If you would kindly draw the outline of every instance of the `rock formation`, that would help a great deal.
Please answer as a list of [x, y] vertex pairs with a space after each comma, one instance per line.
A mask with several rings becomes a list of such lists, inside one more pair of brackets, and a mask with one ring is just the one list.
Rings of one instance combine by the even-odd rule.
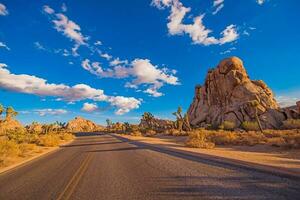
[[298, 110], [299, 115], [300, 113], [300, 101], [296, 102], [296, 103]]
[[[192, 126], [203, 126], [206, 124], [219, 125], [225, 121], [233, 121], [238, 128], [243, 121], [255, 121], [255, 112], [257, 112], [263, 128], [278, 128], [282, 125], [282, 121], [287, 118], [283, 111], [280, 108], [273, 96], [272, 92], [262, 80], [250, 80], [241, 60], [236, 57], [233, 57], [222, 60], [215, 69], [209, 70], [204, 85], [197, 85], [195, 89], [195, 97], [188, 111], [188, 115]], [[258, 101], [258, 106], [254, 107], [250, 104], [254, 101]]]
[[75, 132], [90, 132], [103, 130], [103, 127], [99, 125], [98, 125], [91, 121], [83, 118], [81, 117], [75, 117], [75, 119], [71, 120], [67, 123], [66, 128], [68, 131]]

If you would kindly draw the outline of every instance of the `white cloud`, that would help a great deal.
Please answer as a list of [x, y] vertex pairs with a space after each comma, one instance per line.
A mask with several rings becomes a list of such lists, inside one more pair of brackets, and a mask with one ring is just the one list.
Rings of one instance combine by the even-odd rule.
[[100, 55], [103, 59], [104, 58], [109, 61], [110, 60], [112, 59], [112, 56], [106, 53], [100, 53]]
[[224, 0], [214, 0], [213, 5], [215, 7], [216, 7], [224, 3]]
[[132, 97], [128, 98], [121, 96], [116, 96], [114, 97], [109, 97], [108, 101], [109, 101], [112, 106], [117, 106], [115, 107], [119, 108], [115, 113], [118, 115], [122, 115], [130, 111], [130, 110], [138, 108], [141, 103], [141, 101], [140, 99], [136, 99]]
[[4, 48], [8, 50], [10, 50], [10, 49], [4, 42], [0, 42], [0, 48]]
[[115, 59], [110, 62], [110, 66], [114, 66], [122, 64], [128, 64], [128, 60], [121, 60], [118, 58]]
[[224, 4], [222, 4], [218, 6], [215, 10], [215, 11], [212, 12], [213, 15], [216, 15], [224, 6]]
[[300, 88], [292, 90], [289, 91], [281, 92], [278, 93], [278, 97], [276, 94], [275, 98], [278, 102], [281, 107], [285, 107], [292, 106], [296, 105], [296, 102], [299, 101], [300, 101]]
[[256, 0], [259, 5], [262, 5], [265, 1], [266, 0]]
[[65, 36], [69, 38], [77, 44], [78, 45], [74, 47], [77, 50], [79, 46], [81, 45], [85, 45], [87, 40], [89, 38], [82, 35], [80, 26], [73, 21], [69, 19], [68, 18], [67, 16], [61, 13], [55, 13], [55, 11], [51, 8], [49, 6], [45, 5], [44, 7], [44, 11], [49, 14], [54, 18], [52, 21], [54, 23], [54, 27], [58, 32], [62, 32]]
[[54, 14], [55, 12], [56, 11], [47, 5], [46, 4], [43, 8], [44, 11], [49, 14]]
[[5, 16], [9, 14], [9, 13], [5, 5], [1, 3], [0, 4], [0, 15]]
[[67, 11], [67, 7], [65, 3], [63, 3], [61, 7], [62, 12], [66, 12]]
[[67, 114], [68, 112], [67, 110], [63, 109], [37, 109], [35, 110], [34, 111], [34, 112], [39, 114], [40, 116], [51, 115], [58, 115]]
[[84, 103], [82, 109], [80, 110], [87, 112], [93, 112], [97, 110], [98, 108], [97, 104], [93, 103]]
[[[116, 107], [117, 109], [116, 113], [120, 114], [121, 110], [123, 114], [133, 109], [137, 109], [141, 104], [141, 100], [136, 99], [132, 97], [127, 97], [111, 96], [105, 95], [103, 90], [93, 88], [88, 85], [84, 84], [78, 84], [73, 86], [69, 86], [64, 84], [47, 83], [47, 80], [35, 76], [23, 74], [13, 74], [7, 69], [7, 65], [3, 63], [0, 63], [0, 88], [16, 92], [31, 94], [42, 96], [51, 96], [60, 98], [65, 101], [71, 102], [90, 99], [88, 100], [107, 102]], [[128, 102], [124, 105], [124, 101]]]
[[221, 33], [222, 37], [218, 39], [210, 35], [212, 32], [212, 30], [206, 28], [203, 23], [203, 19], [205, 15], [203, 14], [194, 18], [192, 24], [184, 24], [183, 21], [187, 13], [191, 12], [191, 8], [184, 7], [182, 3], [178, 0], [153, 0], [151, 4], [160, 9], [169, 8], [171, 9], [170, 14], [168, 18], [169, 21], [167, 25], [168, 29], [170, 35], [177, 35], [188, 34], [191, 38], [194, 44], [200, 44], [208, 46], [209, 45], [214, 45], [218, 44], [220, 45], [237, 40], [239, 35], [236, 30], [236, 25], [231, 25], [227, 26]]
[[[158, 97], [164, 95], [156, 91], [161, 88], [164, 84], [179, 85], [179, 82], [177, 77], [173, 75], [174, 70], [167, 70], [167, 68], [159, 69], [158, 66], [151, 64], [150, 60], [146, 59], [136, 59], [130, 63], [127, 67], [118, 65], [113, 68], [106, 69], [104, 70], [100, 65], [100, 63], [96, 62], [90, 63], [90, 60], [86, 59], [82, 62], [82, 67], [86, 70], [93, 74], [98, 76], [101, 78], [107, 77], [114, 78], [125, 78], [132, 77], [134, 81], [125, 83], [125, 87], [137, 89], [139, 85], [145, 84], [151, 86], [144, 92], [153, 96]], [[172, 71], [169, 75], [168, 71]]]
[[98, 40], [98, 41], [95, 42], [94, 45], [99, 46], [103, 45], [102, 44], [102, 42]]
[[227, 54], [233, 52], [231, 51], [236, 50], [236, 47], [232, 47], [222, 52], [219, 53], [222, 55]]
[[214, 0], [213, 5], [213, 7], [217, 8], [215, 10], [215, 12], [214, 10], [212, 14], [214, 15], [218, 13], [224, 6], [224, 0]]
[[38, 42], [34, 42], [34, 45], [37, 49], [42, 50], [46, 50], [46, 49], [41, 43], [37, 41]]

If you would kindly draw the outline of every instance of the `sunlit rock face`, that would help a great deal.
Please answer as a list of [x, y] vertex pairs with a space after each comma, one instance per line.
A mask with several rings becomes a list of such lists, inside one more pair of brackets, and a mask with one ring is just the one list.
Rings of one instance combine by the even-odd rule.
[[[203, 126], [206, 124], [218, 125], [225, 121], [233, 121], [238, 128], [242, 122], [255, 120], [255, 111], [257, 108], [258, 115], [264, 128], [279, 128], [284, 120], [287, 118], [283, 111], [280, 109], [278, 104], [274, 98], [273, 94], [269, 87], [261, 80], [250, 80], [242, 61], [236, 57], [231, 57], [221, 61], [215, 69], [209, 70], [204, 85], [197, 85], [195, 88], [195, 96], [192, 103], [189, 108], [188, 114], [190, 121], [193, 126]], [[255, 108], [248, 103], [255, 100], [260, 104]]]
[[88, 132], [99, 131], [103, 129], [103, 127], [98, 125], [91, 121], [83, 118], [81, 117], [75, 117], [75, 119], [69, 121], [66, 127], [67, 130], [73, 132]]

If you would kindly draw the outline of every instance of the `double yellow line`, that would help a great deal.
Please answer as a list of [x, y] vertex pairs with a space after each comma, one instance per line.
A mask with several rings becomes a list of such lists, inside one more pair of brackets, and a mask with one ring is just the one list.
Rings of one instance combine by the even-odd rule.
[[57, 199], [58, 200], [65, 200], [69, 199], [74, 191], [74, 190], [78, 184], [81, 178], [86, 170], [91, 159], [93, 154], [89, 153], [81, 164], [80, 166], [68, 183], [64, 190], [62, 192]]

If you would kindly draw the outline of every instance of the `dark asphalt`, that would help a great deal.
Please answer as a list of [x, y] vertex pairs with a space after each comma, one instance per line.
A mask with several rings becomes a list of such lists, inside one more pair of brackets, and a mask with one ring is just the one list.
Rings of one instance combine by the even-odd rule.
[[0, 200], [8, 200], [12, 199], [21, 200], [75, 199], [86, 200], [101, 199], [105, 200], [114, 199], [126, 199], [130, 200], [139, 199], [228, 199], [268, 199], [272, 200], [281, 199], [300, 199], [300, 181], [288, 179], [264, 173], [221, 164], [210, 161], [192, 158], [181, 154], [152, 147], [110, 135], [95, 134], [87, 136], [80, 136], [71, 144], [59, 150], [16, 169], [0, 175]]

